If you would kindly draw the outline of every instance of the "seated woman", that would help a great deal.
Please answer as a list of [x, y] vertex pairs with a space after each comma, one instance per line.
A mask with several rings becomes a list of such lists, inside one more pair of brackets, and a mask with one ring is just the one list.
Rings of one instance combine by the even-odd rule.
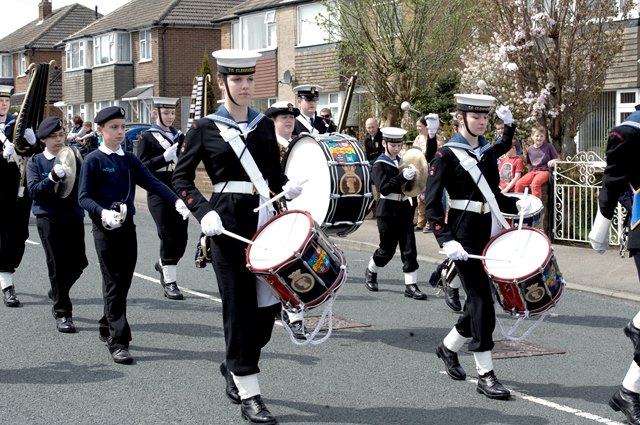
[[533, 144], [526, 151], [526, 163], [529, 171], [517, 181], [515, 187], [515, 192], [523, 192], [526, 187], [530, 186], [532, 194], [542, 200], [542, 186], [548, 182], [549, 178], [549, 168], [556, 166], [558, 159], [558, 154], [554, 146], [550, 143], [546, 142], [546, 130], [542, 127], [536, 126], [532, 128], [531, 137]]

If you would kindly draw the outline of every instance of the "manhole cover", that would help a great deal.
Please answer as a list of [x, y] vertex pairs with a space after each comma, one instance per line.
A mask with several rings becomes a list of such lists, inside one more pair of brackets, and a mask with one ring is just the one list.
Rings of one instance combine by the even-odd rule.
[[[525, 357], [560, 354], [564, 354], [567, 352], [557, 349], [543, 346], [529, 342], [523, 341], [497, 340], [492, 351], [492, 358], [510, 358]], [[468, 349], [468, 345], [466, 344], [462, 347], [462, 351], [472, 354]]]
[[[360, 322], [350, 319], [337, 316], [333, 316], [333, 330], [365, 327], [369, 327], [372, 325]], [[309, 317], [305, 317], [305, 327], [308, 329], [315, 329], [321, 316], [311, 316]], [[328, 324], [326, 320], [321, 329], [327, 329]]]

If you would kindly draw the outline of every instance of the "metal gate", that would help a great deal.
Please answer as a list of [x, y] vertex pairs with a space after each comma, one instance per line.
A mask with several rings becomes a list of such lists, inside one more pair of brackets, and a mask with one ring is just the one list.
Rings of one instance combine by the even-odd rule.
[[[549, 210], [553, 211], [550, 220], [551, 237], [554, 241], [589, 242], [588, 234], [598, 209], [598, 196], [603, 172], [606, 162], [593, 152], [580, 152], [575, 156], [559, 162], [552, 173], [551, 181]], [[618, 245], [624, 220], [624, 210], [619, 203], [613, 218], [610, 240], [610, 245]]]

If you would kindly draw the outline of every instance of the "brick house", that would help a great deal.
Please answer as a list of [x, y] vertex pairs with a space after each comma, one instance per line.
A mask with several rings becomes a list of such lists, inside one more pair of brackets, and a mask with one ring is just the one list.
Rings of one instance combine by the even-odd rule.
[[66, 55], [63, 65], [64, 110], [68, 117], [77, 114], [91, 121], [97, 111], [107, 106], [120, 105], [127, 111], [128, 122], [150, 122], [151, 114], [149, 98], [153, 96], [179, 97], [180, 102], [175, 126], [185, 130], [194, 76], [199, 73], [203, 57], [220, 48], [220, 30], [212, 25], [211, 19], [239, 2], [230, 0], [133, 0], [62, 40]]
[[[17, 109], [21, 105], [30, 80], [26, 72], [31, 63], [45, 63], [55, 60], [59, 68], [65, 56], [63, 46], [57, 45], [62, 39], [74, 33], [102, 16], [95, 11], [76, 3], [54, 10], [51, 0], [41, 0], [38, 9], [38, 18], [34, 20], [0, 40], [0, 84], [15, 86], [15, 93], [12, 97], [12, 107]], [[51, 80], [49, 94], [49, 105], [62, 100], [61, 68], [51, 71]]]
[[[348, 77], [340, 66], [336, 52], [336, 43], [328, 43], [326, 31], [316, 23], [316, 16], [326, 13], [325, 5], [317, 1], [293, 0], [284, 2], [279, 0], [247, 0], [219, 15], [213, 21], [221, 30], [221, 48], [240, 48], [260, 51], [263, 56], [258, 60], [256, 76], [256, 90], [253, 106], [256, 110], [263, 111], [277, 100], [296, 101], [292, 88], [297, 85], [310, 83], [322, 86], [318, 109], [326, 107], [331, 109], [334, 122], [338, 122], [346, 94], [345, 90]], [[359, 96], [355, 95], [352, 101], [347, 126], [359, 125]]]

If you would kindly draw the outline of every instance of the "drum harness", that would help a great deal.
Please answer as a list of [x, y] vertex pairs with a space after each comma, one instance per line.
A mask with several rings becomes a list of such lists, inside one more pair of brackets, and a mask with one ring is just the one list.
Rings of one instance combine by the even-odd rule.
[[[238, 158], [246, 173], [260, 196], [260, 201], [264, 202], [270, 198], [269, 187], [243, 140], [242, 136], [248, 134], [251, 130], [241, 135], [239, 130], [219, 121], [209, 118], [218, 126], [221, 136], [231, 147]], [[335, 298], [335, 293], [328, 302], [320, 318], [316, 327], [303, 343], [296, 340], [291, 329], [283, 323], [283, 326], [289, 335], [292, 342], [297, 345], [305, 345], [309, 344], [316, 345], [320, 344], [328, 339], [332, 332], [333, 323], [332, 318], [332, 309]], [[258, 307], [265, 307], [281, 302], [273, 293], [269, 284], [260, 278], [256, 278], [257, 282], [257, 295]], [[260, 209], [258, 223], [258, 228], [268, 221], [275, 213], [273, 206], [269, 204], [269, 207]], [[327, 319], [328, 327], [327, 334], [318, 340], [314, 340]], [[225, 182], [218, 194], [223, 193], [226, 186], [233, 182]], [[265, 116], [261, 114], [253, 122], [257, 122]]]
[[[493, 218], [506, 230], [510, 227], [506, 220], [501, 213], [495, 196], [479, 168], [478, 167], [478, 161], [470, 156], [466, 149], [460, 147], [456, 147], [454, 143], [446, 143], [447, 147], [455, 154], [459, 161], [461, 166], [468, 172], [480, 190], [488, 205]], [[529, 313], [528, 312], [520, 316], [512, 326], [508, 329], [504, 328], [501, 321], [496, 314], [496, 320], [503, 336], [508, 339], [514, 341], [519, 341], [525, 339], [544, 319], [550, 313], [546, 312], [540, 315], [538, 319], [521, 335], [517, 337], [513, 335], [524, 319], [529, 318]], [[466, 212], [468, 207], [472, 205], [471, 211], [479, 213], [484, 213], [481, 209], [479, 202], [468, 200], [459, 200], [468, 204], [464, 207], [454, 209], [462, 209]]]

